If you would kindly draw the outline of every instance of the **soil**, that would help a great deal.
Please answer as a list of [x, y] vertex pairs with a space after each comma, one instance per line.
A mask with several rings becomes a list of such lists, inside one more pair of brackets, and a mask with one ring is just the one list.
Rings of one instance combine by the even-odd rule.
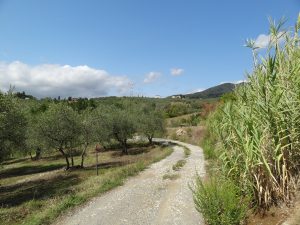
[[250, 215], [247, 221], [247, 225], [283, 225], [287, 218], [289, 214], [290, 209], [284, 206], [282, 207], [276, 208], [272, 208], [264, 215], [256, 214], [254, 213]]

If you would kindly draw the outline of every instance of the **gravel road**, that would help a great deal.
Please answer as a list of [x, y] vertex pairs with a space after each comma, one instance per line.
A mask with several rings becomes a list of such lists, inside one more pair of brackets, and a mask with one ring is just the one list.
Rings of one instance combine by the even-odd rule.
[[[179, 160], [184, 158], [184, 152], [182, 147], [174, 146], [174, 152], [168, 157], [152, 165], [147, 169], [136, 176], [128, 179], [124, 185], [116, 188], [99, 197], [93, 199], [85, 205], [71, 212], [66, 216], [60, 219], [57, 225], [184, 225], [205, 224], [199, 214], [195, 209], [191, 191], [188, 186], [194, 179], [196, 172], [201, 176], [205, 175], [204, 160], [202, 149], [196, 146], [175, 141], [172, 142], [188, 147], [191, 151], [191, 155], [186, 159], [187, 163], [180, 171], [176, 172], [172, 171], [172, 166]], [[176, 173], [180, 175], [176, 180], [163, 179], [163, 175], [168, 174], [173, 174]], [[163, 139], [157, 139], [154, 141], [166, 141]]]

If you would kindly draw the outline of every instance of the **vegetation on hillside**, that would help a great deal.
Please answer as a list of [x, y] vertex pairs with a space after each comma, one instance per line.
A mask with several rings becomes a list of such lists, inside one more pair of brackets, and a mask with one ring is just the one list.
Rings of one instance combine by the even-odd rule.
[[232, 92], [236, 87], [240, 86], [240, 84], [227, 83], [223, 83], [223, 84], [218, 85], [207, 89], [203, 91], [185, 95], [186, 98], [195, 99], [206, 99], [215, 98], [219, 98], [224, 94]]

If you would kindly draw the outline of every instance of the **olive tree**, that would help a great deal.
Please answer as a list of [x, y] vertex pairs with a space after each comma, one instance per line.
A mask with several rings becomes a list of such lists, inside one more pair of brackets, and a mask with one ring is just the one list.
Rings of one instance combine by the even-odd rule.
[[114, 138], [112, 130], [112, 123], [111, 112], [112, 112], [114, 108], [106, 106], [106, 107], [101, 106], [94, 110], [93, 113], [93, 128], [95, 141], [99, 142], [104, 148], [105, 148], [107, 144], [110, 144], [111, 140]]
[[[37, 160], [41, 158], [42, 150], [46, 147], [45, 142], [42, 136], [39, 122], [42, 115], [47, 109], [47, 105], [38, 101], [34, 100], [25, 100], [27, 101], [23, 102], [22, 107], [24, 109], [26, 118], [28, 122], [27, 124], [26, 133], [26, 147], [27, 153], [29, 153], [31, 157], [32, 160]], [[35, 155], [33, 158], [32, 153], [33, 149], [35, 153]]]
[[134, 114], [134, 111], [132, 111], [128, 108], [112, 108], [110, 114], [106, 115], [108, 126], [110, 129], [111, 135], [115, 140], [119, 142], [122, 147], [122, 151], [124, 154], [128, 154], [128, 139], [132, 138], [134, 134], [135, 134], [137, 130], [137, 125], [136, 127], [137, 122], [137, 118]]
[[26, 119], [23, 113], [19, 108], [15, 99], [12, 94], [8, 93], [9, 94], [4, 94], [0, 93], [0, 161], [2, 161], [6, 158], [8, 158], [10, 153], [13, 151], [21, 150], [25, 144], [25, 137]]
[[150, 144], [152, 144], [153, 137], [156, 135], [161, 135], [163, 134], [165, 129], [164, 126], [164, 119], [161, 113], [158, 112], [153, 110], [154, 111], [148, 111], [140, 114], [138, 121], [139, 123], [138, 128], [139, 126], [139, 131], [140, 133], [145, 135], [147, 138]]
[[[78, 144], [78, 140], [80, 136], [81, 131], [80, 126], [80, 122], [77, 113], [70, 107], [62, 103], [57, 104], [51, 104], [48, 109], [43, 115], [40, 119], [39, 127], [41, 131], [42, 136], [44, 140], [49, 146], [54, 148], [58, 150], [65, 158], [66, 162], [66, 169], [70, 169], [70, 163], [69, 159], [70, 155], [68, 151], [69, 151]], [[71, 157], [72, 160], [72, 154]]]
[[82, 147], [81, 158], [81, 165], [80, 165], [83, 169], [84, 165], [84, 161], [86, 154], [87, 147], [93, 142], [97, 140], [96, 136], [97, 120], [96, 114], [95, 112], [90, 110], [91, 109], [87, 109], [81, 113], [80, 118], [81, 133], [80, 138], [80, 143]]

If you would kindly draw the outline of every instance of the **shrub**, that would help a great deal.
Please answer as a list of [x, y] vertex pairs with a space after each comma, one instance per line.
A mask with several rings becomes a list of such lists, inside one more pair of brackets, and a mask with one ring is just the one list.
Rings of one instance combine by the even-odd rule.
[[173, 170], [177, 171], [181, 169], [186, 163], [186, 160], [179, 160], [176, 162], [177, 163], [172, 166]]
[[203, 183], [198, 175], [196, 182], [195, 188], [193, 190], [194, 201], [197, 209], [202, 215], [208, 225], [237, 225], [242, 223], [245, 219], [247, 206], [246, 203], [240, 195], [238, 188], [230, 181], [224, 180], [217, 180], [216, 178], [212, 178], [210, 181]]
[[183, 145], [185, 158], [188, 158], [190, 156], [191, 152], [192, 151], [188, 148], [184, 146]]
[[202, 145], [204, 155], [206, 159], [215, 159], [217, 158], [216, 153], [214, 149], [215, 148], [214, 144], [211, 139], [207, 138], [206, 139], [205, 137], [201, 143], [201, 147]]

